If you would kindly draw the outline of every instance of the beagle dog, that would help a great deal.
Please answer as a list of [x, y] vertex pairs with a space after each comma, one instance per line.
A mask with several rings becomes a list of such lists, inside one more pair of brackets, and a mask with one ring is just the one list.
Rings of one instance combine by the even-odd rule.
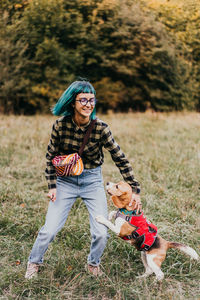
[[[157, 234], [157, 227], [148, 221], [141, 210], [138, 215], [136, 213], [132, 199], [132, 190], [130, 185], [122, 181], [116, 184], [109, 182], [106, 187], [107, 191], [111, 196], [113, 203], [118, 209], [118, 211], [113, 211], [109, 213], [109, 220], [100, 215], [96, 217], [96, 220], [106, 226], [120, 237], [128, 242], [139, 250], [141, 251], [141, 258], [145, 268], [145, 273], [141, 276], [144, 277], [151, 275], [149, 274], [155, 273], [157, 280], [161, 280], [164, 278], [164, 274], [161, 270], [161, 264], [165, 259], [167, 250], [170, 248], [178, 249], [187, 254], [192, 258], [198, 260], [199, 257], [196, 251], [190, 247], [180, 243], [167, 241]], [[115, 217], [115, 225], [110, 221]]]

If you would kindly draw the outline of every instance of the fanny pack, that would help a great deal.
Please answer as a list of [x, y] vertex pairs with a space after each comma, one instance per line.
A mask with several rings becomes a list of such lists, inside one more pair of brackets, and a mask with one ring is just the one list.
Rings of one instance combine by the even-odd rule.
[[63, 155], [57, 156], [52, 160], [52, 164], [54, 165], [57, 177], [58, 176], [72, 176], [79, 175], [83, 172], [84, 168], [83, 162], [81, 156], [88, 140], [91, 132], [93, 128], [96, 121], [96, 119], [92, 120], [87, 130], [83, 140], [83, 143], [78, 152], [79, 153], [74, 153], [67, 155]]

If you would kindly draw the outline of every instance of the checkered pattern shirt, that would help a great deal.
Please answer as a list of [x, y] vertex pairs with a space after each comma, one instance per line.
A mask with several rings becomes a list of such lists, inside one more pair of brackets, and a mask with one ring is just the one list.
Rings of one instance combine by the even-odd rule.
[[[125, 181], [131, 185], [134, 192], [139, 193], [140, 189], [138, 181], [134, 179], [133, 171], [131, 166], [129, 162], [114, 139], [108, 125], [98, 118], [97, 118], [94, 126], [91, 133], [88, 141], [81, 156], [84, 164], [84, 169], [90, 169], [95, 168], [103, 164], [104, 160], [103, 147], [109, 151], [113, 160], [120, 171]], [[78, 152], [82, 144], [84, 136], [88, 128], [90, 122], [82, 127], [78, 127], [70, 115], [66, 117], [62, 117], [55, 121], [53, 125], [50, 139], [47, 150], [46, 159], [46, 168], [45, 173], [48, 184], [48, 189], [56, 188], [56, 176], [55, 169], [52, 163], [53, 158], [58, 155], [66, 155]]]

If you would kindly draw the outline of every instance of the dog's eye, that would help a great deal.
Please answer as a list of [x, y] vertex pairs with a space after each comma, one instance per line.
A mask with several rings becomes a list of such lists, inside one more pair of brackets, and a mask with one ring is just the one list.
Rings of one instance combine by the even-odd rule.
[[118, 189], [118, 185], [116, 185], [116, 189]]

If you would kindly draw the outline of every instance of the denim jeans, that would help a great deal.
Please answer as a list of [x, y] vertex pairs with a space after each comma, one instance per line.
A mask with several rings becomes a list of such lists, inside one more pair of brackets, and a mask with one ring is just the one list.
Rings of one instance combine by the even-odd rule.
[[104, 215], [107, 219], [107, 202], [102, 178], [101, 167], [98, 167], [93, 169], [85, 169], [81, 175], [68, 177], [57, 177], [57, 193], [55, 202], [50, 201], [46, 217], [45, 224], [39, 232], [29, 257], [29, 262], [40, 264], [43, 262], [43, 257], [47, 249], [49, 244], [55, 237], [57, 233], [61, 230], [65, 223], [70, 210], [78, 196], [82, 198], [86, 205], [89, 213], [91, 238], [92, 236], [90, 251], [88, 258], [88, 263], [94, 266], [99, 265], [102, 254], [106, 245], [108, 236], [106, 227], [95, 220], [96, 215]]

